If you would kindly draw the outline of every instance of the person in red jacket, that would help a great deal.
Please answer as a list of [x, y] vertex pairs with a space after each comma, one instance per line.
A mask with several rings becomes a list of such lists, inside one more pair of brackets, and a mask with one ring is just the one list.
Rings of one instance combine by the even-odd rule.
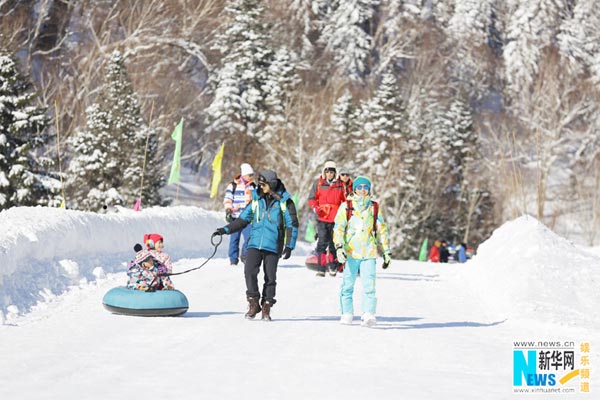
[[334, 220], [338, 209], [341, 203], [346, 201], [346, 192], [344, 184], [337, 176], [336, 164], [332, 161], [327, 161], [324, 166], [322, 174], [314, 183], [308, 198], [309, 207], [316, 213], [318, 221], [317, 226], [318, 239], [317, 244], [317, 253], [318, 269], [317, 276], [325, 277], [326, 267], [329, 271], [330, 275], [335, 276], [339, 266], [335, 256], [336, 252], [333, 240], [333, 234]]
[[440, 262], [440, 248], [441, 242], [438, 240], [436, 240], [429, 253], [429, 261], [432, 262]]

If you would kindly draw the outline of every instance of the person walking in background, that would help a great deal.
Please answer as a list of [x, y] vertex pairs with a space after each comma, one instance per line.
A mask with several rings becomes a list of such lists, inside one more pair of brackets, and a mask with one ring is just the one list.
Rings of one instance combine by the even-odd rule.
[[[226, 216], [226, 220], [229, 224], [239, 217], [242, 211], [251, 200], [251, 191], [257, 188], [254, 181], [254, 171], [250, 164], [244, 163], [240, 165], [241, 174], [236, 176], [232, 182], [227, 186], [223, 203], [225, 208]], [[250, 232], [250, 226], [247, 226], [244, 230], [231, 234], [228, 254], [231, 265], [237, 265], [240, 257], [240, 237], [243, 236], [243, 242], [241, 255], [242, 263], [244, 262], [246, 257]]]
[[346, 197], [349, 197], [352, 193], [353, 189], [352, 188], [353, 181], [350, 177], [350, 173], [348, 168], [342, 167], [339, 172], [339, 176], [342, 183], [344, 185]]
[[441, 242], [438, 240], [436, 240], [429, 253], [429, 257], [428, 257], [430, 262], [436, 262], [434, 263], [440, 262], [440, 248]]
[[440, 262], [443, 263], [448, 263], [449, 259], [449, 250], [447, 244], [448, 243], [444, 240], [442, 240], [439, 251], [440, 253]]
[[333, 237], [339, 262], [345, 262], [342, 284], [340, 294], [341, 316], [340, 323], [345, 324], [351, 324], [354, 316], [353, 295], [355, 283], [359, 270], [363, 289], [362, 312], [362, 325], [370, 327], [376, 324], [376, 306], [377, 302], [375, 281], [376, 277], [376, 259], [378, 251], [378, 245], [382, 249], [384, 261], [383, 268], [387, 268], [391, 261], [391, 252], [389, 246], [388, 228], [380, 212], [378, 203], [372, 201], [370, 196], [372, 188], [371, 181], [365, 177], [357, 177], [354, 181], [353, 186], [354, 194], [351, 198], [351, 209], [347, 209], [348, 203], [342, 203], [336, 214]]
[[333, 234], [334, 220], [340, 204], [346, 201], [346, 194], [344, 185], [340, 179], [336, 177], [336, 164], [332, 161], [327, 161], [320, 176], [314, 183], [308, 198], [308, 202], [309, 206], [317, 216], [317, 255], [318, 267], [317, 276], [324, 277], [327, 267], [331, 276], [336, 276], [339, 265], [335, 255], [335, 247], [333, 243]]
[[465, 243], [460, 243], [457, 247], [456, 254], [457, 252], [457, 261], [460, 263], [464, 263], [467, 261], [466, 250], [467, 247]]
[[[243, 210], [239, 217], [226, 226], [216, 230], [213, 235], [233, 234], [251, 225], [250, 240], [248, 246], [248, 253], [245, 264], [246, 295], [248, 303], [248, 311], [245, 318], [252, 319], [262, 310], [262, 320], [271, 321], [270, 309], [276, 302], [276, 275], [279, 258], [288, 259], [295, 247], [298, 233], [298, 221], [295, 206], [290, 196], [274, 171], [267, 170], [260, 174], [258, 180], [259, 186], [258, 190], [253, 191], [251, 204]], [[262, 262], [264, 272], [264, 283], [262, 291], [262, 301], [258, 302], [261, 297], [257, 279]]]

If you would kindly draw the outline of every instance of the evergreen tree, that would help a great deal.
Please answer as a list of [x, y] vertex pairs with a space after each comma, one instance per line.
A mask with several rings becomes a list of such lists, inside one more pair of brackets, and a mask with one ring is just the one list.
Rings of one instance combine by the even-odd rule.
[[332, 9], [324, 25], [321, 38], [327, 49], [332, 52], [335, 61], [338, 67], [352, 80], [362, 80], [368, 72], [372, 40], [369, 30], [373, 22], [372, 20], [380, 3], [380, 0], [349, 0], [341, 1], [337, 0], [331, 3]]
[[578, 73], [590, 69], [595, 82], [600, 82], [600, 13], [595, 9], [599, 6], [595, 0], [579, 0], [574, 6], [572, 15], [561, 24], [558, 42], [561, 53], [568, 59], [571, 69]]
[[314, 51], [314, 46], [312, 37], [316, 35], [322, 22], [330, 11], [330, 5], [328, 0], [291, 0], [289, 4], [293, 22], [302, 26], [301, 47], [300, 56], [304, 61], [312, 56]]
[[285, 48], [281, 48], [275, 54], [272, 63], [268, 69], [267, 79], [263, 87], [266, 95], [265, 104], [268, 108], [268, 113], [267, 124], [263, 134], [260, 139], [261, 143], [273, 139], [273, 133], [280, 128], [288, 129], [292, 128], [291, 124], [286, 115], [286, 110], [288, 107], [289, 95], [300, 82], [300, 79], [296, 71], [295, 58], [295, 54]]
[[444, 157], [445, 168], [441, 172], [444, 176], [442, 191], [442, 195], [439, 206], [433, 218], [437, 223], [430, 223], [434, 228], [434, 232], [441, 237], [463, 240], [463, 236], [468, 224], [468, 201], [471, 189], [469, 180], [465, 177], [467, 169], [474, 159], [474, 155], [476, 151], [477, 139], [474, 132], [470, 108], [460, 96], [455, 96], [442, 116], [443, 120], [443, 131], [446, 157]]
[[[144, 187], [143, 205], [165, 205], [159, 193], [159, 189], [166, 184], [165, 175], [156, 161], [158, 145], [155, 131], [150, 129], [145, 123], [141, 115], [141, 108], [135, 94], [125, 66], [125, 59], [119, 51], [115, 51], [111, 56], [107, 70], [108, 93], [104, 105], [109, 112], [111, 124], [111, 132], [113, 136], [118, 138], [122, 149], [127, 149], [117, 154], [122, 176], [122, 187], [120, 191], [124, 198], [125, 204], [133, 204], [136, 198], [140, 197], [140, 186], [143, 178]], [[146, 163], [144, 171], [144, 160]]]
[[395, 212], [393, 216], [388, 217], [393, 224], [395, 234], [392, 239], [397, 256], [406, 259], [418, 257], [418, 254], [422, 240], [426, 237], [427, 227], [426, 222], [431, 212], [431, 201], [429, 188], [431, 184], [429, 178], [436, 175], [431, 169], [431, 158], [430, 153], [432, 142], [427, 142], [427, 133], [431, 130], [433, 115], [427, 108], [427, 95], [423, 90], [419, 90], [409, 101], [406, 113], [406, 128], [400, 131], [401, 135], [399, 149], [397, 173], [397, 191], [393, 200]]
[[8, 53], [0, 50], [0, 211], [14, 206], [59, 205], [61, 199], [57, 197], [60, 190], [60, 184], [49, 175], [48, 168], [52, 166], [52, 160], [38, 155], [47, 143], [48, 137], [45, 131], [48, 125], [45, 109], [36, 105], [36, 96], [30, 89], [30, 84], [21, 76], [13, 59]]
[[68, 197], [72, 207], [78, 209], [99, 211], [105, 205], [119, 205], [124, 204], [124, 199], [119, 190], [122, 184], [119, 156], [120, 149], [119, 142], [113, 138], [111, 130], [112, 126], [109, 112], [102, 109], [99, 104], [94, 104], [86, 109], [87, 124], [86, 129], [79, 132], [69, 139], [68, 144], [74, 157], [70, 162], [68, 169], [67, 187], [69, 191]]
[[514, 95], [522, 94], [532, 82], [539, 69], [539, 63], [542, 51], [547, 46], [551, 45], [556, 38], [559, 17], [564, 14], [566, 7], [565, 3], [552, 0], [513, 0], [509, 3], [506, 15], [506, 45], [503, 52], [505, 71], [508, 87]]
[[[164, 176], [156, 166], [157, 142], [155, 133], [146, 126], [141, 116], [141, 109], [132, 88], [124, 63], [124, 58], [120, 52], [115, 51], [108, 62], [105, 86], [100, 102], [91, 106], [86, 110], [87, 118], [87, 129], [76, 134], [69, 142], [75, 155], [69, 166], [71, 174], [68, 183], [72, 193], [74, 206], [89, 210], [100, 210], [102, 206], [115, 204], [132, 205], [141, 194], [143, 205], [165, 205], [158, 191], [165, 183]], [[143, 178], [144, 187], [142, 195], [140, 191], [145, 157], [146, 166]], [[146, 141], [149, 147], [146, 152]]]
[[485, 45], [487, 42], [488, 27], [491, 22], [492, 6], [493, 0], [461, 0], [456, 3], [454, 10], [448, 24], [448, 31], [458, 42], [461, 46], [473, 47]]
[[386, 193], [389, 186], [393, 186], [390, 181], [390, 164], [395, 155], [397, 143], [400, 137], [405, 117], [405, 113], [402, 100], [398, 94], [399, 90], [395, 76], [389, 71], [384, 73], [378, 86], [371, 99], [364, 103], [361, 110], [363, 135], [366, 139], [367, 147], [371, 150], [359, 152], [356, 157], [362, 165], [359, 166], [360, 170], [368, 174], [382, 193]]
[[329, 136], [332, 143], [331, 145], [332, 159], [339, 160], [350, 168], [356, 169], [356, 161], [353, 153], [348, 151], [348, 147], [349, 143], [353, 143], [351, 140], [352, 133], [357, 130], [356, 121], [357, 106], [354, 103], [354, 99], [350, 91], [346, 89], [340, 97], [336, 101], [333, 107], [330, 119], [331, 123], [331, 132]]
[[207, 111], [208, 131], [223, 134], [233, 135], [241, 133], [259, 139], [263, 134], [264, 125], [268, 115], [266, 100], [266, 85], [269, 73], [268, 69], [273, 59], [273, 52], [269, 45], [267, 25], [262, 22], [264, 7], [261, 0], [228, 0], [224, 11], [225, 25], [224, 32], [218, 36], [212, 47], [222, 55], [221, 66], [212, 73], [210, 79], [214, 89], [214, 97]]

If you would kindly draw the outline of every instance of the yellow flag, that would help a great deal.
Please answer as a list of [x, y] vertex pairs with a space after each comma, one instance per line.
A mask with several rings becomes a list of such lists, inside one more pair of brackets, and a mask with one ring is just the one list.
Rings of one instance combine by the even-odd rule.
[[214, 198], [218, 193], [218, 187], [221, 181], [222, 176], [221, 171], [221, 167], [224, 150], [224, 142], [219, 151], [216, 155], [212, 163], [213, 177], [212, 181], [211, 188], [210, 198]]

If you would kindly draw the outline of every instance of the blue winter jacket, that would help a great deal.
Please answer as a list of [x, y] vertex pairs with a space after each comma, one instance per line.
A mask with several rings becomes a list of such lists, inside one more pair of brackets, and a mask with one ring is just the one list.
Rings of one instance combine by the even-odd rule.
[[[286, 203], [291, 199], [290, 194], [286, 191], [279, 192], [280, 200], [277, 200], [272, 197], [268, 198], [269, 204], [267, 204], [267, 199], [264, 194], [259, 195], [257, 190], [252, 190], [252, 200], [244, 209], [238, 218], [252, 224], [248, 248], [253, 248], [277, 253], [280, 251], [278, 244], [280, 237], [285, 231], [290, 236], [286, 238], [285, 246], [293, 250], [295, 246], [298, 234], [298, 229], [297, 222], [293, 223], [292, 217]], [[279, 232], [280, 223], [282, 216], [284, 220], [283, 226], [284, 232]]]

